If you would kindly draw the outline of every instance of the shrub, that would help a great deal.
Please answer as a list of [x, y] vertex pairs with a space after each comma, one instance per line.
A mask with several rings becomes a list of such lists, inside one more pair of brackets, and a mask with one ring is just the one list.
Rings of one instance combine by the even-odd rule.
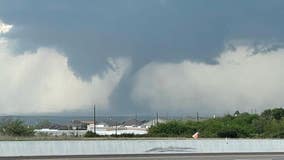
[[236, 130], [222, 130], [218, 132], [217, 131], [217, 136], [221, 138], [227, 138], [225, 137], [232, 138], [238, 138], [238, 134]]
[[34, 136], [34, 133], [33, 128], [26, 125], [25, 125], [23, 121], [16, 119], [18, 120], [7, 119], [9, 120], [3, 120], [0, 125], [0, 131], [3, 135], [14, 136]]
[[101, 136], [91, 131], [87, 131], [84, 135], [84, 137], [99, 137]]

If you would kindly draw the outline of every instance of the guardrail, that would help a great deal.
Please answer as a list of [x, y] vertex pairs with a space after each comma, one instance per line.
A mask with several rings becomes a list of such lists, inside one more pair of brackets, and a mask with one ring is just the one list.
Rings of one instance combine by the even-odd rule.
[[86, 141], [82, 140], [74, 141], [0, 141], [0, 157], [19, 156], [55, 156], [88, 155], [106, 155], [129, 154], [173, 154], [180, 153], [186, 154], [191, 153], [248, 153], [246, 152], [255, 153], [259, 153], [263, 152], [270, 153], [284, 152], [284, 140], [263, 139], [227, 139], [229, 140], [221, 139], [180, 140], [172, 140], [174, 139], [167, 140], [164, 139], [160, 140], [90, 140]]

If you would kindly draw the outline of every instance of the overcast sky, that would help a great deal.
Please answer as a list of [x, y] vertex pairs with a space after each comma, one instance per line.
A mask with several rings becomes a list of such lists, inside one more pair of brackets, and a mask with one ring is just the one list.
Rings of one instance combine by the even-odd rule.
[[278, 0], [200, 0], [196, 1], [186, 0], [75, 0], [50, 0], [46, 1], [30, 0], [21, 1], [13, 0], [0, 0], [0, 106], [2, 114], [18, 114], [77, 113], [88, 114], [90, 107], [96, 102], [100, 113], [127, 114], [139, 113], [148, 114], [158, 111], [162, 113], [185, 114], [195, 114], [197, 111], [205, 115], [222, 114], [238, 110], [248, 112], [255, 109], [259, 111], [273, 106], [281, 108], [284, 104], [284, 82], [284, 51], [283, 47], [284, 35], [284, 0]]

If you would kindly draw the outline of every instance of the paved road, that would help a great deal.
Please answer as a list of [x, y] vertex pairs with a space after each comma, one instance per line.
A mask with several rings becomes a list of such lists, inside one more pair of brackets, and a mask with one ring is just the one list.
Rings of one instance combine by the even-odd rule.
[[19, 159], [23, 160], [24, 159], [29, 160], [33, 159], [34, 160], [41, 160], [45, 159], [52, 160], [284, 160], [284, 153], [277, 153], [273, 154], [269, 153], [265, 153], [259, 154], [251, 153], [253, 154], [176, 154], [154, 155], [123, 155], [109, 156], [111, 155], [103, 156], [79, 156], [57, 157], [16, 157], [10, 158], [4, 157], [0, 158], [1, 159]]

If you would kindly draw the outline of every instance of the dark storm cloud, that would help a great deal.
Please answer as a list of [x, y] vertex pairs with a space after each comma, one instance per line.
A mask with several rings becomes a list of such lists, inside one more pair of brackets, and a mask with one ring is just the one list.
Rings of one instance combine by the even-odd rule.
[[143, 66], [154, 61], [178, 62], [187, 59], [209, 62], [221, 52], [228, 41], [235, 40], [248, 40], [257, 43], [264, 43], [274, 41], [283, 42], [284, 29], [284, 23], [281, 19], [284, 15], [284, 1], [280, 0], [269, 1], [265, 0], [217, 0], [213, 1], [207, 0], [190, 1], [186, 0], [141, 1], [135, 0], [104, 0], [100, 1], [92, 0], [83, 0], [79, 1], [63, 0], [35, 1], [37, 0], [19, 1], [7, 0], [0, 3], [0, 18], [17, 27], [7, 36], [18, 40], [20, 45], [15, 49], [19, 51], [29, 49], [35, 49], [40, 46], [47, 46], [56, 48], [63, 51], [69, 59], [69, 63], [76, 73], [85, 79], [89, 79], [93, 72], [99, 72], [107, 66], [106, 59], [110, 57], [128, 57], [132, 59], [132, 72], [126, 76], [111, 97], [113, 109], [117, 112], [126, 112], [147, 111], [147, 107], [141, 108], [129, 99], [132, 81], [132, 75]]

